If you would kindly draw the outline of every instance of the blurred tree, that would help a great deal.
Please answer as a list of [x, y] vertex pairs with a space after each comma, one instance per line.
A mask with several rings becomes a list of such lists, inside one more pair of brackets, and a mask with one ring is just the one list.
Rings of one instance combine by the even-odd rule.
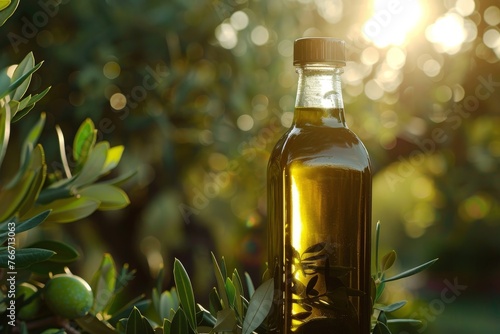
[[[46, 60], [32, 89], [52, 84], [53, 88], [41, 106], [47, 113], [48, 130], [58, 123], [69, 134], [87, 117], [93, 118], [101, 138], [126, 146], [123, 163], [140, 171], [128, 190], [132, 205], [120, 213], [94, 215], [88, 227], [75, 226], [71, 236], [82, 244], [90, 258], [95, 247], [112, 252], [118, 261], [131, 263], [148, 280], [148, 269], [154, 274], [162, 262], [168, 267], [176, 255], [193, 270], [198, 295], [211, 286], [205, 274], [211, 248], [258, 276], [263, 266], [265, 219], [265, 168], [271, 147], [290, 123], [293, 112], [296, 79], [291, 61], [294, 38], [316, 35], [344, 38], [348, 44], [350, 60], [344, 75], [347, 122], [367, 145], [377, 174], [374, 183], [374, 221], [379, 219], [386, 225], [386, 245], [398, 249], [402, 263], [412, 264], [438, 255], [445, 258], [433, 268], [438, 290], [443, 278], [463, 277], [477, 291], [485, 276], [500, 279], [498, 233], [500, 186], [497, 175], [500, 161], [499, 103], [500, 13], [497, 1], [449, 0], [436, 1], [328, 0], [246, 0], [122, 1], [88, 2], [43, 0], [30, 4], [23, 2], [13, 18], [5, 25], [0, 62], [16, 61], [33, 48], [36, 58]], [[46, 143], [49, 169], [58, 167], [56, 134], [49, 134]], [[123, 226], [119, 235], [109, 235], [116, 225]], [[500, 295], [498, 284], [490, 289]]]

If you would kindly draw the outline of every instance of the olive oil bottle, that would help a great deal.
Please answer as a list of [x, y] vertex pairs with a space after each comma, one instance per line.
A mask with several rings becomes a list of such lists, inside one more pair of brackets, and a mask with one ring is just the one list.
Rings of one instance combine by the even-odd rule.
[[302, 38], [294, 42], [294, 62], [298, 76], [298, 86], [293, 124], [276, 145], [270, 157], [268, 168], [268, 268], [275, 281], [274, 303], [268, 319], [269, 333], [334, 334], [369, 334], [371, 311], [370, 288], [371, 190], [372, 177], [369, 156], [360, 139], [346, 126], [340, 79], [345, 63], [345, 49], [343, 41], [329, 38]]

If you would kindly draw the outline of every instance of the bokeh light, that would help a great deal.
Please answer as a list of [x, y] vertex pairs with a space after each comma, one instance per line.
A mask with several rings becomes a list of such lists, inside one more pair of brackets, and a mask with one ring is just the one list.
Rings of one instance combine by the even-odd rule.
[[363, 30], [365, 37], [372, 41], [378, 47], [385, 47], [389, 45], [402, 45], [407, 41], [407, 37], [418, 24], [422, 16], [422, 6], [419, 0], [396, 1], [388, 0], [374, 0], [373, 5], [373, 15], [364, 23]]
[[112, 108], [116, 110], [120, 110], [124, 108], [126, 106], [127, 102], [127, 98], [121, 93], [115, 93], [111, 96], [110, 100], [110, 104]]

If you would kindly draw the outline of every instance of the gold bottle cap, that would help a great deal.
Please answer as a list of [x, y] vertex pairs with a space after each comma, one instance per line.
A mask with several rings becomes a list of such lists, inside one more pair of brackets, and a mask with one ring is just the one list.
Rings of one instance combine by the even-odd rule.
[[294, 53], [293, 66], [301, 65], [313, 63], [317, 63], [341, 66], [345, 66], [346, 62], [345, 57], [345, 42], [339, 39], [323, 37], [309, 37], [305, 38], [302, 38], [295, 40], [294, 47]]

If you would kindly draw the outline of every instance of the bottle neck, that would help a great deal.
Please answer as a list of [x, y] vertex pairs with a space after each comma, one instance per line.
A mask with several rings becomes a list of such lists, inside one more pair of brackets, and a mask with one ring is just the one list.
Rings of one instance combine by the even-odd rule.
[[296, 69], [298, 76], [298, 87], [295, 106], [294, 124], [299, 125], [319, 125], [337, 127], [345, 127], [344, 107], [343, 103], [341, 83], [341, 76], [344, 68], [331, 66], [305, 65]]

